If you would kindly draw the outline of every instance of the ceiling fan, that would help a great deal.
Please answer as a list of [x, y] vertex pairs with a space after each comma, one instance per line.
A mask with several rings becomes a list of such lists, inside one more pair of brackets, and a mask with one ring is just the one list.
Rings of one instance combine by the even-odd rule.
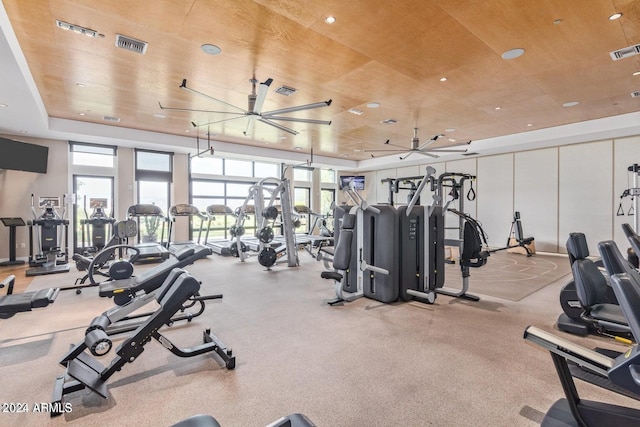
[[[388, 140], [383, 144], [398, 147], [397, 149], [385, 149], [363, 150], [366, 152], [395, 152], [406, 151], [406, 155], [400, 156], [400, 160], [404, 160], [412, 154], [415, 153], [421, 154], [429, 157], [436, 158], [440, 157], [435, 153], [460, 152], [467, 152], [467, 149], [430, 148], [429, 147], [439, 139], [445, 136], [444, 134], [438, 134], [433, 136], [427, 141], [421, 144], [418, 135], [418, 128], [413, 128], [414, 134], [411, 142], [411, 146], [407, 151], [407, 148], [399, 145], [393, 144]], [[471, 143], [471, 141], [469, 141], [458, 145], [467, 145]], [[373, 153], [370, 157], [375, 157]]]
[[243, 135], [248, 135], [252, 131], [255, 120], [256, 120], [291, 134], [296, 135], [299, 133], [295, 130], [280, 124], [274, 121], [284, 121], [315, 124], [330, 125], [332, 121], [309, 119], [281, 116], [283, 114], [329, 106], [331, 105], [332, 100], [325, 101], [285, 108], [264, 112], [262, 112], [263, 105], [270, 85], [274, 80], [269, 78], [257, 86], [258, 81], [255, 77], [249, 80], [252, 85], [252, 91], [248, 96], [248, 107], [246, 110], [211, 96], [187, 86], [187, 80], [183, 79], [180, 89], [203, 96], [209, 99], [224, 105], [235, 111], [223, 111], [180, 108], [164, 107], [159, 101], [159, 106], [163, 110], [203, 112], [230, 115], [234, 116], [206, 123], [198, 124], [191, 122], [194, 127], [207, 126], [218, 123], [234, 120], [241, 118], [248, 118], [247, 126]]

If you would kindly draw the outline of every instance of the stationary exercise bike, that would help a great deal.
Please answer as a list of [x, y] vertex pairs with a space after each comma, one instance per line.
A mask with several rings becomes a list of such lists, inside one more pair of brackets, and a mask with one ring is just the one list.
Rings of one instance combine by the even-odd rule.
[[[69, 288], [61, 288], [64, 290], [71, 289], [75, 289], [77, 294], [81, 293], [81, 289], [85, 287], [98, 286], [101, 281], [96, 280], [98, 276], [103, 277], [103, 281], [125, 279], [132, 277], [134, 270], [133, 264], [140, 255], [140, 248], [127, 244], [128, 239], [137, 235], [137, 225], [134, 220], [130, 220], [119, 221], [114, 224], [114, 234], [106, 246], [92, 257], [88, 257], [80, 254], [74, 254], [73, 258], [76, 262], [76, 266], [78, 270], [88, 272], [81, 278], [77, 279], [74, 286]], [[85, 284], [88, 280], [89, 284]]]

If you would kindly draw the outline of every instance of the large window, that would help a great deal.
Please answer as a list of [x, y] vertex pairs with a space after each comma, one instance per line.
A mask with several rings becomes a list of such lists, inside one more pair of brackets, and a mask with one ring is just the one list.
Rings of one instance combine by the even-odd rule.
[[72, 164], [76, 166], [89, 166], [98, 167], [113, 168], [115, 164], [116, 147], [110, 146], [74, 142], [70, 142], [70, 150], [72, 154]]
[[166, 219], [170, 205], [170, 186], [172, 181], [173, 165], [173, 153], [142, 150], [136, 149], [135, 155], [137, 190], [137, 204], [154, 204], [162, 210], [165, 218], [155, 217], [141, 217], [138, 225], [139, 241], [161, 241], [168, 238]]
[[[294, 187], [294, 196], [293, 206], [303, 206], [310, 209], [310, 188], [304, 187]], [[296, 233], [307, 233], [309, 229], [310, 219], [310, 214], [303, 214], [300, 218], [300, 225], [294, 229]]]
[[73, 175], [73, 190], [76, 195], [76, 202], [74, 206], [73, 241], [74, 253], [94, 252], [103, 248], [113, 234], [112, 227], [105, 219], [113, 216], [114, 208], [113, 202], [114, 198], [114, 177], [87, 176]]
[[[262, 178], [274, 177], [280, 178], [280, 165], [276, 163], [255, 162], [247, 160], [226, 159], [202, 156], [204, 157], [193, 157], [190, 162], [191, 182], [191, 203], [198, 207], [202, 212], [206, 212], [208, 207], [214, 205], [221, 205], [230, 208], [233, 213], [242, 206], [249, 193], [250, 187]], [[236, 217], [232, 215], [216, 214], [209, 224], [208, 235], [209, 239], [231, 238], [229, 228], [236, 223]], [[254, 235], [256, 226], [255, 215], [249, 214], [245, 220], [245, 235]], [[194, 224], [194, 232], [198, 232], [199, 226]], [[204, 223], [203, 237], [207, 231]]]

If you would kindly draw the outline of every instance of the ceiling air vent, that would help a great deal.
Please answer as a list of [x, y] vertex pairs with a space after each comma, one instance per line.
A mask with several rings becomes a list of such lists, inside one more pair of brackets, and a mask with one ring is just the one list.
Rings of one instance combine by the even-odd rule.
[[615, 61], [624, 58], [637, 55], [640, 54], [640, 44], [636, 44], [638, 45], [635, 45], [624, 48], [611, 52], [610, 53], [611, 58]]
[[148, 46], [146, 42], [135, 39], [118, 34], [117, 33], [115, 44], [117, 47], [141, 54], [145, 54]]
[[113, 122], [119, 122], [120, 120], [120, 118], [111, 116], [103, 116], [103, 120]]
[[640, 97], [640, 91], [634, 91], [636, 92], [631, 92], [630, 95], [635, 98], [638, 97]]
[[289, 96], [297, 92], [297, 89], [289, 87], [283, 85], [275, 90], [276, 93], [286, 96]]

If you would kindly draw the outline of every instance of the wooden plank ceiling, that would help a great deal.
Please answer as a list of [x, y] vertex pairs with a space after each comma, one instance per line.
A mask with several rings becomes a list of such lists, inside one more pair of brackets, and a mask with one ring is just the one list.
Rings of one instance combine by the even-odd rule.
[[[383, 0], [155, 0], [151, 2], [114, 0], [2, 0], [50, 117], [182, 135], [212, 134], [214, 139], [286, 150], [310, 150], [322, 155], [357, 160], [371, 158], [370, 150], [387, 148], [385, 140], [409, 148], [415, 126], [422, 141], [439, 132], [447, 135], [432, 146], [437, 147], [632, 112], [640, 110], [640, 99], [629, 94], [640, 89], [640, 55], [613, 61], [609, 52], [640, 43], [640, 0], [489, 0], [483, 1]], [[246, 117], [194, 128], [190, 123], [200, 124], [231, 118], [229, 114], [162, 110], [159, 106], [199, 110], [238, 111], [213, 100], [178, 88], [184, 78], [193, 89], [245, 110], [253, 76], [260, 82], [273, 78], [262, 112], [332, 99], [332, 106], [288, 114], [288, 116], [331, 121], [331, 125], [279, 122], [300, 132], [295, 136], [257, 121], [251, 134], [245, 137]], [[149, 43], [144, 55], [115, 47], [117, 33]], [[93, 38], [56, 28], [56, 19], [98, 31], [101, 36]], [[500, 55], [514, 47], [526, 50], [520, 58], [505, 60]], [[205, 42], [222, 48], [215, 57], [200, 50]], [[298, 91], [287, 97], [273, 91], [284, 84]], [[119, 123], [105, 122], [104, 115], [119, 118]], [[613, 22], [608, 17], [616, 11], [624, 15]], [[328, 25], [324, 18], [335, 15], [336, 22]], [[563, 102], [580, 102], [575, 107], [563, 107]], [[380, 103], [379, 108], [368, 108], [370, 102]], [[351, 114], [350, 109], [361, 110], [363, 115]], [[382, 124], [386, 119], [398, 121], [394, 124]]]

